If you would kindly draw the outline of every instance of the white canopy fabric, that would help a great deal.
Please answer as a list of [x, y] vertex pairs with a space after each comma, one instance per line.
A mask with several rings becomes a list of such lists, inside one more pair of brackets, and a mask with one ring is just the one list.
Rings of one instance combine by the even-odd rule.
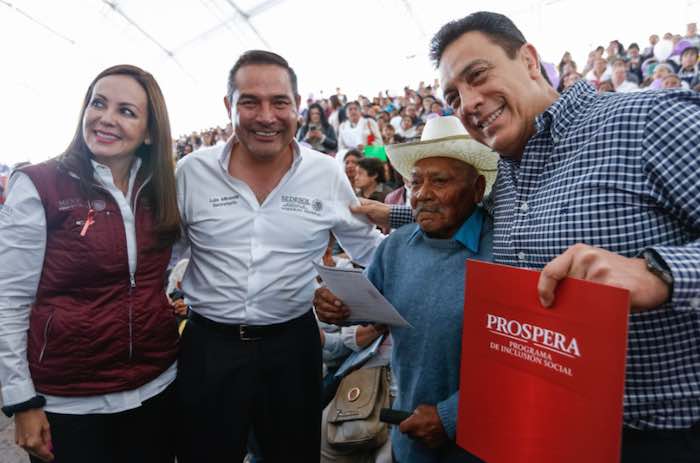
[[89, 81], [102, 69], [118, 63], [136, 64], [153, 73], [164, 91], [175, 136], [227, 122], [222, 100], [228, 71], [241, 52], [254, 48], [269, 49], [285, 56], [298, 73], [302, 101], [311, 93], [316, 97], [333, 94], [338, 86], [353, 99], [359, 92], [370, 97], [385, 89], [397, 94], [405, 84], [415, 88], [420, 80], [431, 82], [437, 75], [427, 58], [429, 40], [442, 24], [483, 8], [509, 15], [548, 62], [558, 62], [564, 51], [570, 50], [581, 67], [590, 49], [616, 38], [626, 45], [635, 40], [644, 48], [649, 33], [684, 33], [686, 23], [700, 17], [700, 1], [670, 0], [658, 5], [635, 1], [513, 0], [468, 1], [395, 0], [0, 0], [0, 102], [0, 129], [4, 146], [0, 152], [0, 163], [9, 164], [25, 160], [36, 162], [58, 154], [67, 144], [75, 128], [82, 98]]

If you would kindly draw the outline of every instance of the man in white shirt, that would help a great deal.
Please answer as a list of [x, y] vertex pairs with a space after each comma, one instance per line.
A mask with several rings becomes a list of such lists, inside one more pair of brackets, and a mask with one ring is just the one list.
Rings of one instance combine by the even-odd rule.
[[192, 253], [182, 284], [186, 302], [191, 308], [190, 319], [183, 333], [178, 376], [179, 393], [184, 415], [183, 463], [205, 461], [242, 461], [251, 427], [266, 461], [318, 461], [320, 449], [320, 421], [321, 349], [318, 327], [310, 307], [314, 289], [312, 260], [321, 260], [331, 231], [356, 262], [367, 265], [382, 236], [368, 223], [351, 215], [347, 206], [358, 202], [343, 170], [332, 158], [298, 145], [294, 139], [299, 101], [295, 74], [284, 58], [266, 51], [248, 51], [240, 57], [230, 72], [225, 104], [236, 133], [224, 147], [207, 148], [183, 159], [177, 169], [178, 198], [186, 242]]
[[638, 85], [628, 80], [627, 79], [627, 65], [623, 59], [616, 59], [612, 66], [612, 71], [611, 80], [616, 92], [623, 93], [633, 92], [639, 90]]
[[691, 45], [695, 47], [700, 48], [700, 35], [697, 34], [697, 23], [693, 22], [687, 24], [687, 30], [685, 38], [687, 40], [691, 43]]

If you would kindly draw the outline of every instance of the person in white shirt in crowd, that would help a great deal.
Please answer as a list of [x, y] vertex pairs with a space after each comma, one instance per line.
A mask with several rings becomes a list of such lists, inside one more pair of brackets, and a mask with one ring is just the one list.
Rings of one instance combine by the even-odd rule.
[[608, 63], [603, 57], [599, 57], [595, 59], [593, 64], [593, 68], [586, 74], [585, 79], [590, 82], [593, 86], [597, 88], [600, 84], [602, 82], [610, 79], [610, 73], [608, 69]]
[[164, 97], [152, 75], [134, 66], [120, 65], [103, 70], [87, 88], [79, 123], [70, 145], [59, 157], [14, 171], [10, 178], [9, 197], [0, 211], [0, 287], [0, 379], [5, 414], [15, 416], [16, 442], [30, 453], [31, 460], [82, 463], [173, 463], [175, 456], [175, 382], [178, 341], [176, 321], [164, 290], [164, 278], [173, 245], [180, 233], [173, 168], [171, 132]]
[[687, 28], [686, 32], [685, 39], [689, 41], [693, 47], [700, 48], [700, 36], [697, 32], [697, 23], [693, 22], [687, 24]]
[[615, 92], [624, 93], [638, 91], [639, 89], [638, 85], [628, 80], [627, 79], [627, 66], [624, 60], [618, 59], [613, 62], [611, 79]]
[[363, 117], [360, 108], [360, 104], [356, 101], [351, 101], [346, 104], [345, 108], [347, 119], [339, 126], [338, 143], [338, 150], [341, 151], [352, 149], [357, 149], [361, 151], [368, 145], [383, 145], [381, 133], [375, 120]]
[[236, 132], [224, 147], [205, 149], [181, 160], [176, 171], [179, 203], [185, 241], [192, 255], [181, 285], [191, 312], [183, 333], [178, 379], [184, 448], [180, 463], [207, 461], [241, 461], [246, 453], [246, 441], [252, 429], [265, 462], [318, 461], [320, 449], [320, 423], [321, 349], [319, 331], [311, 306], [315, 274], [311, 261], [322, 259], [331, 232], [354, 261], [366, 266], [383, 236], [370, 224], [350, 213], [348, 206], [359, 203], [341, 166], [334, 159], [300, 145], [294, 139], [299, 103], [296, 75], [284, 58], [268, 51], [251, 50], [241, 55], [229, 72], [228, 89], [224, 102]]
[[405, 114], [402, 118], [400, 127], [396, 133], [405, 140], [410, 140], [416, 138], [416, 129], [413, 123], [413, 118], [410, 116]]

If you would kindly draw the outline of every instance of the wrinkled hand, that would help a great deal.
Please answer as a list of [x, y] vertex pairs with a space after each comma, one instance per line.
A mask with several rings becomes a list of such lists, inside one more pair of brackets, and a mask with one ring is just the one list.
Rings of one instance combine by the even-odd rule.
[[187, 316], [187, 312], [188, 308], [183, 299], [179, 299], [171, 303], [173, 310], [173, 311], [175, 315], [184, 317]]
[[598, 248], [582, 244], [576, 244], [548, 263], [541, 273], [538, 284], [538, 295], [543, 306], [550, 307], [554, 302], [554, 293], [559, 282], [566, 277], [572, 277], [628, 289], [631, 295], [631, 311], [639, 311], [653, 309], [667, 301], [670, 296], [670, 287], [659, 278], [648, 270], [644, 259], [638, 258], [629, 258]]
[[391, 208], [390, 205], [372, 200], [361, 198], [359, 206], [351, 206], [350, 209], [353, 213], [366, 215], [371, 222], [381, 227], [385, 228], [389, 228], [389, 216]]
[[399, 430], [412, 439], [420, 441], [429, 448], [437, 448], [443, 445], [449, 440], [438, 414], [436, 406], [423, 404], [418, 406], [410, 417], [400, 423]]
[[21, 447], [30, 454], [44, 461], [49, 462], [54, 459], [51, 440], [50, 427], [46, 416], [43, 409], [32, 409], [22, 412], [15, 413], [15, 441], [17, 445]]
[[317, 289], [314, 295], [313, 304], [317, 315], [320, 320], [327, 323], [336, 324], [345, 320], [350, 314], [349, 308], [341, 301], [327, 288], [323, 287]]

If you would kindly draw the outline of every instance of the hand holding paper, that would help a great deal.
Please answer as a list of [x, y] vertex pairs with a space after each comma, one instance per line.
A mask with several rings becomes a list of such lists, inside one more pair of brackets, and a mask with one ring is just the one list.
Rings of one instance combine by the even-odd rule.
[[326, 323], [335, 324], [339, 324], [344, 323], [350, 314], [349, 308], [326, 287], [322, 287], [317, 289], [314, 296], [313, 305], [317, 315], [320, 320]]
[[[354, 269], [343, 269], [328, 267], [314, 263], [314, 267], [332, 294], [318, 290], [314, 302], [319, 319], [329, 323], [352, 322], [360, 323], [365, 322], [381, 323], [392, 326], [406, 327], [410, 325], [373, 285], [362, 272]], [[345, 309], [336, 303], [341, 301], [345, 304]]]

